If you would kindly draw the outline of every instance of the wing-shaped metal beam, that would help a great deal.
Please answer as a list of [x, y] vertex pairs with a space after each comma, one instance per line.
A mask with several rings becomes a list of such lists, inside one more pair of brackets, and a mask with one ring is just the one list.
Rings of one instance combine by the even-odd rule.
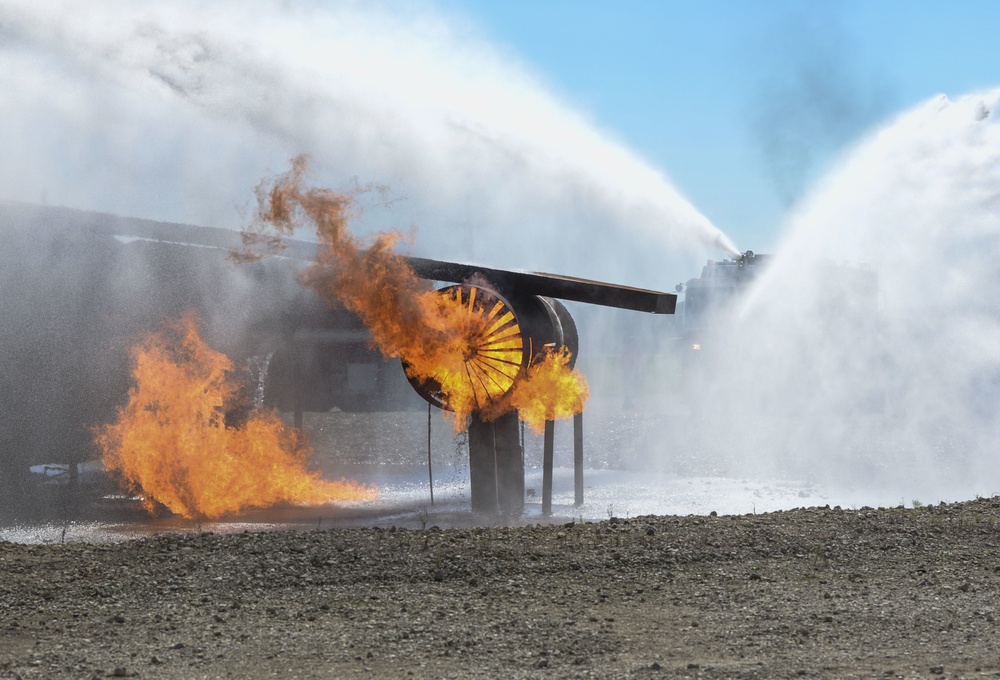
[[[674, 314], [677, 298], [674, 294], [553, 274], [510, 270], [417, 257], [404, 257], [406, 261], [421, 278], [450, 283], [463, 283], [478, 276], [486, 280], [504, 294], [520, 293], [657, 314]], [[114, 237], [120, 242], [152, 241], [174, 245], [236, 250], [242, 245], [239, 233], [225, 229], [166, 223], [60, 208], [22, 204], [5, 204], [0, 213], [15, 224], [27, 218], [39, 219], [51, 226], [71, 230], [82, 230]], [[311, 262], [316, 258], [316, 243], [287, 238], [282, 256]]]
[[515, 292], [657, 314], [671, 314], [675, 312], [677, 295], [673, 294], [554, 274], [508, 270], [415, 257], [406, 257], [406, 262], [420, 276], [431, 280], [455, 283], [462, 283], [478, 276], [486, 279], [502, 293]]

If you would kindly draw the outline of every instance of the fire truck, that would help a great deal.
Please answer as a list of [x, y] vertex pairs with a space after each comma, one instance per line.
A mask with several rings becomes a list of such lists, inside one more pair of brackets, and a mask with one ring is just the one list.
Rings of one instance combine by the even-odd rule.
[[728, 323], [733, 307], [767, 265], [772, 255], [757, 255], [749, 249], [739, 257], [717, 261], [709, 260], [702, 270], [701, 277], [689, 279], [685, 284], [677, 284], [676, 291], [684, 293], [681, 321], [681, 337], [691, 350], [699, 351], [708, 344], [713, 343], [718, 337], [727, 335], [723, 327]]
[[[776, 256], [756, 253], [750, 250], [735, 258], [707, 262], [699, 278], [693, 278], [675, 287], [685, 295], [679, 307], [681, 318], [681, 337], [690, 350], [699, 351], [735, 342], [740, 334], [740, 323], [748, 318], [741, 310], [750, 289], [771, 266]], [[866, 335], [874, 332], [878, 317], [880, 293], [877, 273], [864, 264], [853, 266], [818, 260], [808, 266], [808, 275], [801, 281], [776, 281], [778, 292], [811, 285], [813, 294], [803, 294], [803, 305], [816, 306], [811, 315], [831, 326], [848, 326]], [[761, 304], [767, 307], [774, 302], [769, 299]]]
[[885, 409], [885, 387], [873, 367], [885, 366], [878, 272], [865, 265], [846, 265], [823, 260], [777, 263], [777, 257], [746, 252], [737, 258], [707, 262], [700, 276], [676, 287], [685, 297], [677, 307], [681, 329], [678, 351], [680, 387], [686, 404], [693, 408], [750, 411], [756, 409], [785, 414], [797, 413], [811, 401], [802, 394], [850, 395], [854, 407], [870, 414]]

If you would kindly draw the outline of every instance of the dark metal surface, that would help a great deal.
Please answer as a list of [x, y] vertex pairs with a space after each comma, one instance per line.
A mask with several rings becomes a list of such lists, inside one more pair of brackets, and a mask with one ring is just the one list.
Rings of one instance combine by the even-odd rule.
[[553, 473], [554, 445], [554, 421], [547, 420], [544, 425], [543, 452], [542, 506], [542, 515], [548, 518], [551, 514]]
[[470, 418], [468, 440], [470, 463], [470, 489], [472, 511], [491, 515], [514, 517], [522, 515], [525, 493], [523, 452], [520, 444], [517, 412], [511, 411], [490, 422], [482, 420], [477, 413]]
[[[418, 276], [430, 280], [448, 283], [463, 283], [479, 278], [485, 279], [501, 294], [533, 295], [656, 314], [675, 314], [677, 294], [548, 273], [515, 271], [470, 264], [451, 262], [419, 257], [405, 256], [404, 260]], [[310, 260], [315, 258], [315, 245], [307, 242], [287, 240], [285, 251], [281, 254], [297, 259]]]
[[[673, 314], [676, 310], [676, 294], [547, 273], [517, 271], [417, 257], [403, 257], [405, 261], [420, 277], [440, 282], [463, 283], [477, 276], [485, 278], [503, 294], [517, 293], [527, 295], [534, 295], [657, 314]], [[5, 210], [50, 223], [60, 223], [75, 230], [86, 230], [92, 234], [116, 239], [121, 243], [137, 240], [163, 244], [234, 251], [242, 247], [241, 233], [232, 230], [153, 221], [61, 208], [20, 204], [7, 204]], [[316, 256], [316, 243], [286, 238], [280, 256], [312, 262]]]
[[657, 314], [674, 314], [677, 298], [675, 294], [553, 274], [496, 269], [483, 266], [441, 261], [426, 258], [406, 257], [406, 261], [419, 276], [436, 281], [461, 283], [478, 276], [485, 278], [502, 293], [515, 292]]
[[573, 423], [574, 439], [574, 481], [575, 501], [574, 505], [578, 507], [584, 504], [584, 473], [583, 469], [584, 461], [583, 448], [584, 444], [583, 433], [583, 413], [582, 411], [574, 415]]

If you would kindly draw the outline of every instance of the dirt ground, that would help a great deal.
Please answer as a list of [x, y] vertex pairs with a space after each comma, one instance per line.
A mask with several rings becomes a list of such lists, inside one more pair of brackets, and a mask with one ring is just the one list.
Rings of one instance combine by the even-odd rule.
[[997, 606], [1000, 589], [1000, 498], [929, 507], [884, 509], [811, 508], [760, 515], [614, 518], [598, 523], [452, 529], [341, 529], [232, 534], [166, 534], [118, 543], [29, 545], [0, 542], [0, 677], [301, 678], [364, 677], [467, 678], [575, 678], [1000, 677], [1000, 635]]

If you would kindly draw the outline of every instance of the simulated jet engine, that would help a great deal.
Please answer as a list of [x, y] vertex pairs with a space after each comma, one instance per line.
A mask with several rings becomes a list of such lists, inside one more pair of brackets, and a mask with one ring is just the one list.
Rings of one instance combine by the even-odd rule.
[[[439, 289], [436, 294], [458, 301], [468, 313], [468, 325], [474, 329], [462, 365], [464, 389], [473, 395], [478, 409], [486, 409], [506, 397], [531, 364], [540, 357], [546, 348], [566, 347], [570, 354], [570, 369], [575, 363], [579, 342], [576, 326], [566, 307], [556, 299], [532, 295], [515, 295], [509, 300], [488, 286], [460, 284]], [[437, 408], [450, 409], [439, 380], [414, 378], [407, 369], [408, 379], [419, 395]], [[404, 360], [404, 370], [409, 367]]]

